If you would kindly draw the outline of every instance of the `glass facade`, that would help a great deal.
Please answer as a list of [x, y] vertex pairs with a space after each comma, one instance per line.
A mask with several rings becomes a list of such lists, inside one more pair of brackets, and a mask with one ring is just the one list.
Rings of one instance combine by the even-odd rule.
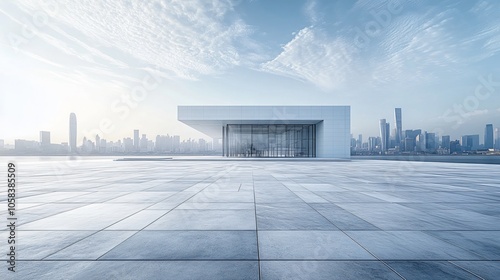
[[223, 155], [229, 157], [316, 157], [316, 126], [313, 124], [296, 124], [290, 125], [286, 124], [276, 125], [272, 125], [228, 124], [222, 128], [223, 138]]

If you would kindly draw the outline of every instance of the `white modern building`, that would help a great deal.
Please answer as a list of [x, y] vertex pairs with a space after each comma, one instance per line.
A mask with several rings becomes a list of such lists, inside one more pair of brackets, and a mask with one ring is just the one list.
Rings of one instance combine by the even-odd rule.
[[178, 106], [178, 120], [203, 133], [215, 139], [222, 139], [222, 155], [228, 157], [308, 157], [331, 158], [350, 158], [350, 106]]

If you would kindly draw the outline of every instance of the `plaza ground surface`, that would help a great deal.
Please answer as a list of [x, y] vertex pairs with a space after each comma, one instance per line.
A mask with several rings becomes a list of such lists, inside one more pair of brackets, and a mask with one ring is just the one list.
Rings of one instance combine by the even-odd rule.
[[[52, 160], [46, 161], [18, 160], [16, 251], [16, 273], [8, 273], [6, 261], [8, 228], [0, 227], [0, 279], [372, 279], [498, 279], [500, 271], [500, 169], [498, 165], [360, 160], [344, 162], [312, 161], [133, 161], [119, 162], [108, 159], [89, 159], [72, 161]], [[1, 214], [2, 224], [7, 222], [6, 203], [7, 193], [4, 186], [0, 191]], [[2, 158], [1, 178], [6, 178], [6, 158]]]

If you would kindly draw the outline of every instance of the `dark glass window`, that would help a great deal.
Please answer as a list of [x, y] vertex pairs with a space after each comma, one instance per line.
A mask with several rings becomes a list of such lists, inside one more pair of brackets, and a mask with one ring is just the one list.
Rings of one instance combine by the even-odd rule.
[[290, 125], [286, 124], [276, 125], [271, 125], [227, 124], [223, 130], [224, 132], [223, 139], [224, 143], [224, 156], [235, 157], [315, 157], [315, 133], [315, 125], [308, 124]]

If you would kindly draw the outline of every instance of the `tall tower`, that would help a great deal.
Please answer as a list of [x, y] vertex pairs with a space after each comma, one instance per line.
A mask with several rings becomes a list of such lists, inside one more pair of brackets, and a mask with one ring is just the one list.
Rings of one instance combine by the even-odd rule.
[[69, 151], [72, 153], [76, 153], [77, 151], [77, 121], [75, 113], [71, 113], [70, 115], [69, 124]]
[[484, 141], [484, 148], [488, 149], [492, 149], [494, 146], [494, 142], [493, 125], [491, 124], [487, 124], [485, 128]]
[[97, 134], [95, 138], [96, 142], [95, 143], [96, 151], [99, 152], [100, 152], [101, 139], [100, 138], [98, 134]]
[[395, 126], [396, 132], [395, 137], [396, 145], [401, 147], [401, 142], [404, 140], [403, 136], [402, 127], [402, 113], [401, 108], [395, 108]]
[[139, 138], [139, 130], [134, 130], [134, 149], [137, 153], [139, 150], [139, 146], [140, 148], [139, 143], [140, 139]]
[[386, 122], [386, 119], [381, 119], [380, 122], [380, 127], [381, 147], [381, 151], [384, 153], [388, 150], [389, 144], [390, 128], [389, 123]]
[[495, 128], [495, 149], [500, 150], [500, 128]]

